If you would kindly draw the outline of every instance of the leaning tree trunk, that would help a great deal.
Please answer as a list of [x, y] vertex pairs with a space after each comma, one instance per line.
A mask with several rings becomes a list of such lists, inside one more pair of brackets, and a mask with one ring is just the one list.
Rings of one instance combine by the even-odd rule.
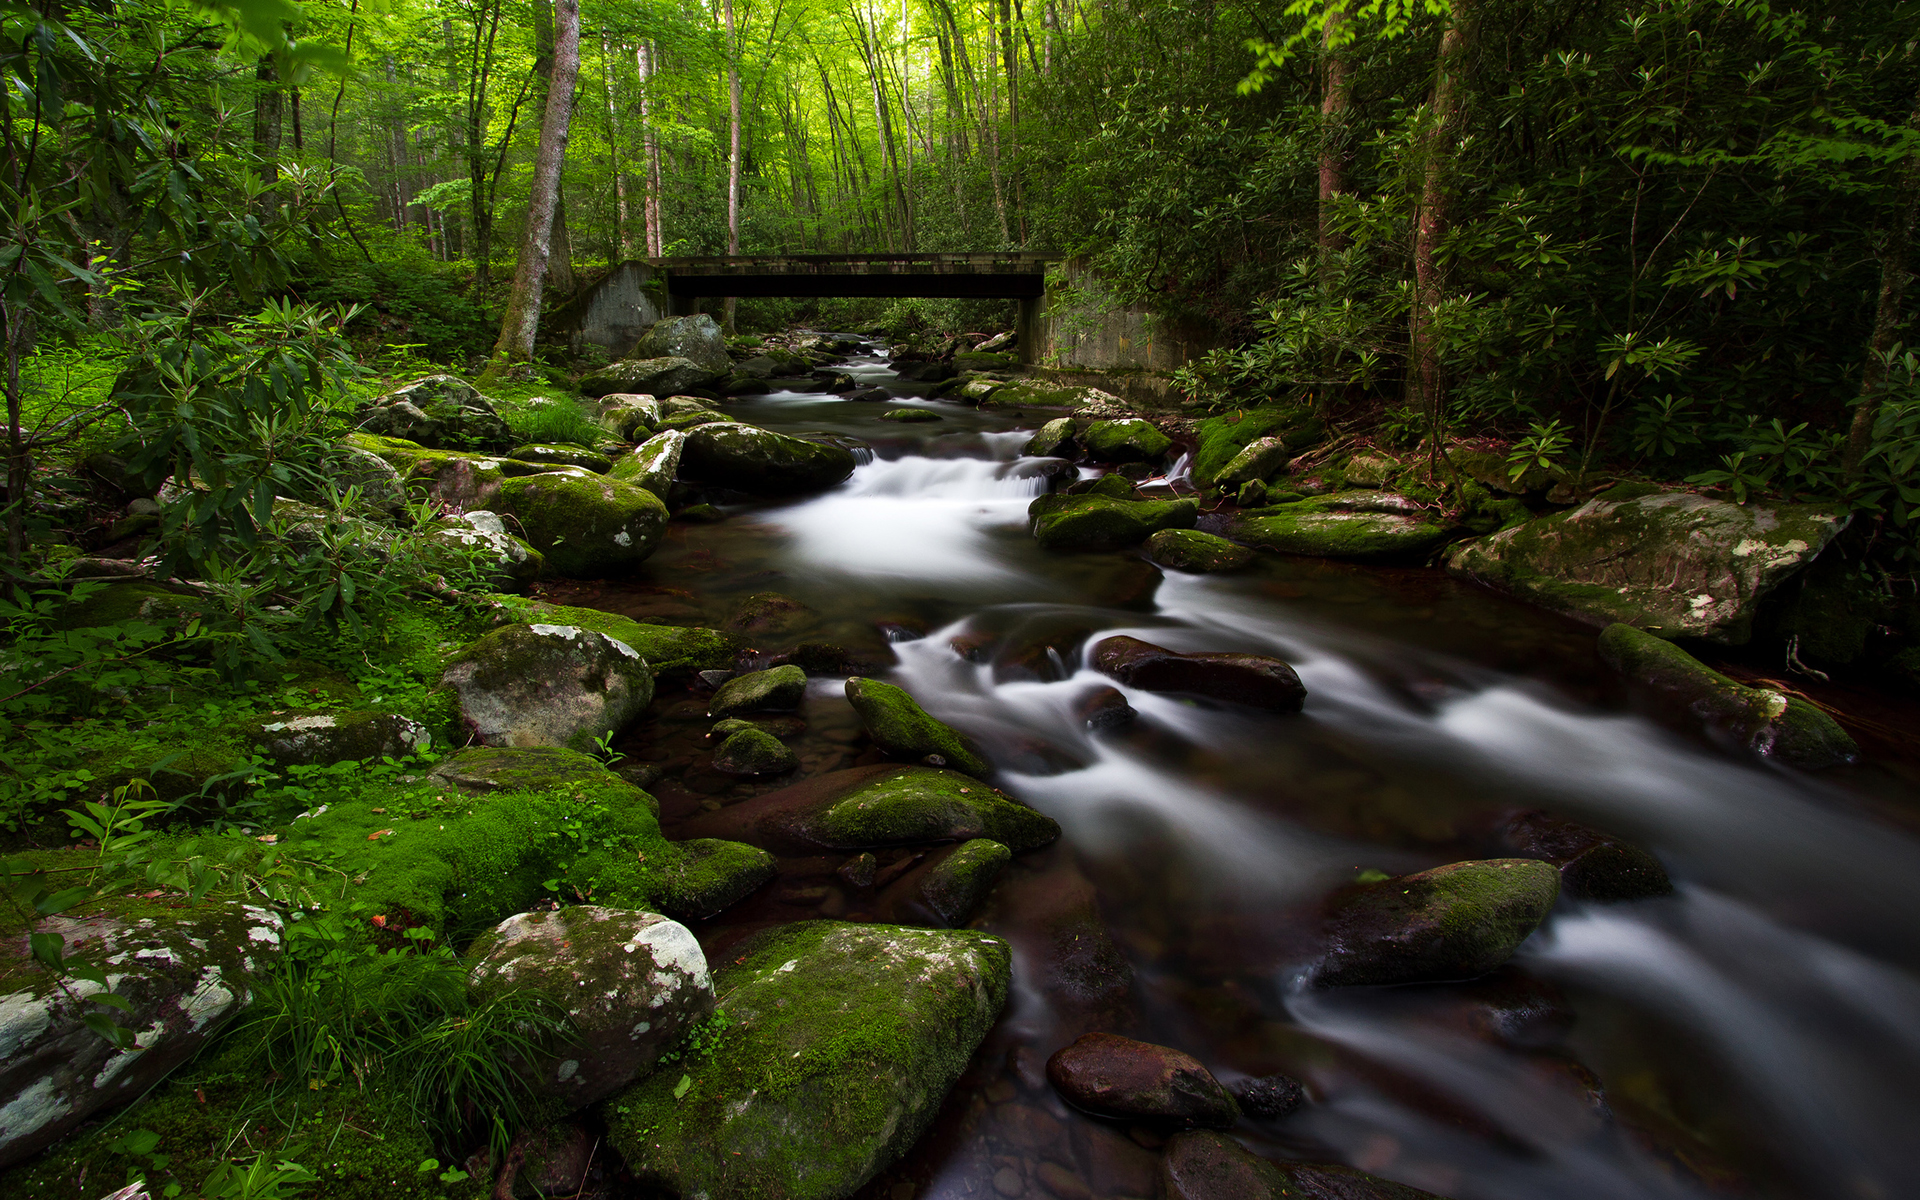
[[556, 25], [553, 62], [529, 200], [525, 234], [499, 339], [494, 349], [495, 358], [522, 361], [532, 358], [538, 327], [542, 290], [547, 275], [552, 227], [569, 133], [573, 95], [579, 67], [580, 18], [578, 0], [555, 0]]
[[[736, 257], [740, 251], [741, 106], [742, 96], [738, 65], [738, 46], [733, 0], [724, 0], [724, 13], [727, 37], [727, 69], [729, 92], [729, 146], [727, 191], [728, 201], [728, 254]], [[730, 336], [736, 332], [736, 297], [729, 296], [724, 299], [724, 332]]]
[[1427, 419], [1434, 465], [1441, 454], [1444, 386], [1435, 317], [1444, 295], [1444, 279], [1436, 255], [1450, 224], [1453, 165], [1452, 144], [1457, 135], [1473, 12], [1468, 0], [1454, 0], [1452, 20], [1441, 40], [1432, 95], [1431, 115], [1420, 141], [1423, 173], [1422, 195], [1415, 224], [1414, 259], [1415, 290], [1410, 317], [1410, 374], [1417, 406]]
[[252, 137], [254, 152], [259, 160], [262, 180], [270, 188], [277, 183], [280, 154], [284, 128], [283, 99], [276, 63], [272, 55], [263, 55], [258, 61], [256, 72], [256, 89]]
[[1343, 46], [1339, 44], [1346, 19], [1343, 0], [1337, 0], [1329, 8], [1328, 20], [1323, 35], [1323, 85], [1321, 142], [1318, 165], [1319, 183], [1318, 210], [1319, 242], [1323, 279], [1331, 256], [1346, 247], [1347, 240], [1334, 223], [1332, 200], [1348, 191], [1349, 143], [1348, 123], [1351, 104], [1351, 85], [1348, 60]]
[[[1905, 293], [1911, 274], [1911, 243], [1920, 213], [1920, 153], [1907, 158], [1881, 254], [1881, 283], [1872, 338], [1863, 371], [1860, 396], [1853, 416], [1843, 459], [1845, 478], [1850, 481], [1857, 478], [1870, 449], [1886, 375], [1886, 360], [1895, 344], [1903, 321]], [[1920, 95], [1906, 127], [1920, 133]]]

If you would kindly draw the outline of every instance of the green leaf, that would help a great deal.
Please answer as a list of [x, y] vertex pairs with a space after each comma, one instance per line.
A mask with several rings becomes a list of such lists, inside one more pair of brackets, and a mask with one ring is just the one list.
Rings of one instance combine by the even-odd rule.
[[673, 1089], [673, 1095], [676, 1100], [683, 1099], [690, 1089], [692, 1082], [690, 1076], [684, 1074]]

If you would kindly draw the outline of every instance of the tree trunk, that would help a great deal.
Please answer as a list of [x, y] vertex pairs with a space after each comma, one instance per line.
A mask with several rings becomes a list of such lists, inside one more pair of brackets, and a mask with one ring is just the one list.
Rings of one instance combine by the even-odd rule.
[[31, 487], [31, 452], [24, 430], [19, 374], [20, 359], [31, 350], [24, 305], [0, 300], [0, 339], [4, 339], [4, 387], [7, 411], [6, 506], [6, 530], [9, 559], [18, 567], [23, 567], [26, 548], [24, 519]]
[[1441, 40], [1432, 95], [1431, 114], [1421, 138], [1423, 166], [1422, 194], [1415, 224], [1414, 262], [1415, 292], [1410, 318], [1410, 376], [1418, 408], [1427, 416], [1435, 455], [1439, 455], [1444, 385], [1434, 316], [1444, 296], [1444, 282], [1437, 258], [1438, 246], [1448, 230], [1452, 186], [1452, 143], [1457, 134], [1473, 13], [1469, 0], [1453, 0], [1454, 15]]
[[[1886, 362], [1903, 323], [1905, 295], [1911, 274], [1912, 237], [1920, 217], [1920, 153], [1908, 158], [1901, 174], [1901, 181], [1881, 252], [1881, 282], [1873, 333], [1863, 370], [1860, 397], [1854, 413], [1843, 458], [1844, 477], [1850, 482], [1857, 479], [1871, 446], [1886, 375]], [[1908, 122], [1909, 129], [1920, 133], [1920, 95]]]
[[532, 358], [538, 327], [542, 290], [547, 273], [554, 216], [557, 207], [579, 61], [580, 18], [578, 0], [556, 0], [553, 61], [530, 194], [525, 234], [495, 356], [519, 361]]
[[277, 67], [272, 55], [260, 57], [256, 70], [256, 92], [253, 119], [253, 149], [259, 161], [262, 180], [270, 188], [277, 183], [279, 159], [283, 133], [283, 95], [280, 89]]
[[1346, 248], [1347, 240], [1334, 225], [1331, 200], [1348, 191], [1349, 143], [1348, 121], [1351, 104], [1351, 82], [1345, 49], [1338, 44], [1346, 16], [1342, 1], [1330, 6], [1327, 24], [1323, 33], [1323, 85], [1321, 143], [1319, 156], [1319, 239], [1323, 279], [1330, 255]]
[[601, 36], [602, 70], [607, 117], [610, 164], [615, 183], [615, 241], [621, 259], [633, 258], [633, 240], [630, 220], [627, 181], [621, 159], [618, 115], [614, 93], [614, 79], [608, 32], [603, 28]]
[[567, 221], [564, 185], [562, 180], [556, 199], [550, 243], [548, 279], [553, 288], [568, 295], [577, 290], [577, 280], [573, 265], [571, 238]]
[[[723, 5], [727, 39], [727, 73], [729, 97], [729, 146], [727, 188], [728, 206], [728, 254], [740, 254], [741, 98], [738, 45], [733, 0], [723, 0]], [[730, 336], [736, 333], [736, 297], [729, 296], [724, 299], [723, 331]]]

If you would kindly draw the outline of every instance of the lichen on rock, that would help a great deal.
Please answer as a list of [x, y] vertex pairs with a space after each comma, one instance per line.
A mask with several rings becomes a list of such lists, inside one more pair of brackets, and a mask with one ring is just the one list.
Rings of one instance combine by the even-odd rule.
[[495, 507], [516, 519], [529, 542], [540, 550], [553, 570], [574, 578], [601, 578], [642, 562], [652, 553], [668, 523], [668, 510], [654, 492], [613, 479], [582, 473], [545, 472], [503, 481]]
[[496, 747], [566, 746], [578, 750], [590, 749], [598, 737], [616, 732], [645, 709], [653, 694], [653, 677], [645, 662], [630, 647], [607, 636], [575, 626], [515, 624], [499, 629], [460, 651], [448, 663], [440, 679], [457, 694], [462, 720], [477, 742]]

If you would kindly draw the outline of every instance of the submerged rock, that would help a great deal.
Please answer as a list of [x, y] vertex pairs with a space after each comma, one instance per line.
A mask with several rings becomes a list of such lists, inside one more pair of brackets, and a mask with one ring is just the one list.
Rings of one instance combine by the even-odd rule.
[[801, 602], [777, 592], [760, 592], [747, 597], [727, 623], [728, 629], [741, 634], [775, 635], [789, 632], [814, 620], [819, 615]]
[[904, 689], [883, 682], [856, 676], [848, 679], [844, 692], [875, 743], [892, 756], [935, 766], [944, 766], [978, 777], [992, 769], [980, 748], [969, 738], [927, 713]]
[[1599, 653], [1604, 662], [1625, 677], [1683, 703], [1692, 714], [1729, 735], [1750, 750], [1807, 770], [1848, 763], [1859, 755], [1856, 743], [1830, 716], [1806, 700], [1768, 689], [1747, 687], [1707, 667], [1675, 644], [1625, 624], [1614, 624], [1600, 634]]
[[1374, 493], [1333, 495], [1270, 506], [1230, 519], [1225, 531], [1235, 539], [1257, 548], [1301, 555], [1371, 561], [1420, 560], [1441, 546], [1455, 533], [1452, 523], [1403, 497]]
[[1050, 818], [966, 775], [925, 767], [875, 765], [826, 773], [694, 819], [687, 826], [688, 833], [748, 842], [781, 853], [801, 854], [988, 838], [1021, 852], [1056, 841], [1060, 827]]
[[731, 678], [721, 685], [709, 702], [708, 716], [721, 718], [756, 712], [791, 711], [798, 708], [805, 694], [808, 677], [802, 668], [789, 664], [767, 670], [748, 673]]
[[691, 481], [721, 486], [756, 495], [781, 496], [824, 490], [850, 477], [856, 464], [853, 452], [842, 447], [784, 435], [742, 423], [704, 424], [690, 433], [680, 459], [683, 476]]
[[479, 743], [499, 747], [563, 746], [583, 751], [593, 748], [596, 737], [618, 731], [645, 710], [653, 695], [653, 677], [645, 662], [630, 647], [607, 636], [574, 626], [536, 624], [505, 626], [455, 654], [442, 674], [442, 682], [457, 694], [462, 721]]
[[1735, 646], [1749, 640], [1760, 600], [1816, 556], [1847, 524], [1846, 516], [1812, 505], [1740, 505], [1690, 493], [1662, 491], [1656, 485], [1621, 485], [1569, 512], [1553, 514], [1460, 546], [1448, 558], [1449, 571], [1571, 617], [1597, 624], [1625, 623], [1667, 638], [1696, 637]]
[[1312, 973], [1315, 982], [1328, 986], [1393, 984], [1473, 978], [1504, 964], [1551, 911], [1559, 892], [1559, 873], [1551, 864], [1533, 859], [1495, 859], [1456, 863], [1363, 886], [1337, 899], [1327, 921], [1328, 949]]
[[1243, 1112], [1250, 1116], [1262, 1119], [1279, 1119], [1297, 1110], [1306, 1102], [1306, 1091], [1300, 1082], [1284, 1074], [1272, 1075], [1247, 1079], [1236, 1085], [1233, 1090]]
[[940, 414], [928, 409], [920, 408], [893, 409], [882, 414], [880, 419], [903, 423], [923, 423], [940, 421], [944, 419]]
[[799, 758], [774, 735], [756, 728], [746, 728], [729, 733], [715, 750], [712, 760], [712, 768], [723, 773], [744, 776], [764, 776], [780, 774], [793, 770], [799, 765]]
[[1624, 901], [1671, 894], [1674, 886], [1657, 858], [1640, 847], [1574, 822], [1555, 819], [1542, 810], [1531, 810], [1511, 816], [1500, 831], [1506, 848], [1518, 856], [1541, 859], [1559, 868], [1562, 891], [1579, 898], [1599, 902]]
[[539, 549], [555, 572], [574, 578], [601, 578], [643, 562], [653, 551], [668, 524], [668, 511], [657, 495], [642, 488], [599, 476], [544, 473], [506, 480], [500, 488], [496, 507], [517, 519], [529, 542]]
[[[84, 980], [61, 983], [29, 954], [25, 930], [18, 930], [0, 951], [0, 1167], [19, 1162], [68, 1135], [98, 1113], [133, 1102], [209, 1042], [222, 1026], [251, 1002], [253, 989], [277, 970], [283, 922], [277, 913], [248, 904], [208, 901], [178, 908], [109, 896], [34, 922], [30, 932], [60, 936], [67, 958], [106, 970], [113, 992], [132, 1007], [120, 1012], [87, 1000], [105, 990]], [[137, 1048], [121, 1050], [86, 1025], [83, 1017], [102, 1013], [137, 1035]]]
[[1139, 544], [1155, 532], [1166, 529], [1190, 529], [1198, 518], [1198, 505], [1191, 499], [1157, 501], [1122, 499], [1098, 492], [1079, 493], [1050, 493], [1036, 498], [1028, 508], [1035, 539], [1045, 549], [1067, 551], [1116, 550]]
[[1440, 1200], [1432, 1194], [1336, 1164], [1275, 1163], [1257, 1156], [1224, 1134], [1207, 1131], [1181, 1132], [1168, 1142], [1161, 1164], [1161, 1182], [1165, 1200]]
[[734, 369], [721, 328], [711, 315], [702, 313], [689, 316], [668, 317], [654, 323], [640, 337], [630, 353], [636, 359], [684, 358], [709, 371], [724, 374]]
[[1153, 462], [1162, 459], [1173, 444], [1171, 439], [1145, 419], [1095, 421], [1077, 438], [1089, 456], [1099, 461], [1112, 463]]
[[817, 921], [771, 929], [732, 949], [714, 980], [727, 1021], [706, 1053], [686, 1057], [679, 1068], [659, 1071], [606, 1105], [610, 1140], [644, 1184], [681, 1196], [752, 1196], [768, 1200], [835, 1200], [852, 1194], [906, 1151], [922, 1135], [1004, 1004], [1011, 976], [1009, 947], [997, 938], [969, 931], [935, 931]]
[[1132, 637], [1119, 636], [1102, 639], [1092, 651], [1091, 666], [1129, 686], [1148, 691], [1193, 695], [1274, 712], [1298, 712], [1303, 705], [1306, 691], [1294, 670], [1283, 661], [1269, 656], [1235, 653], [1178, 653]]
[[660, 914], [574, 904], [554, 911], [520, 913], [482, 934], [468, 949], [470, 991], [479, 1003], [508, 992], [526, 991], [548, 999], [566, 1012], [577, 1039], [533, 1061], [514, 1062], [534, 1092], [575, 1108], [594, 1102], [632, 1083], [714, 1009], [714, 995], [705, 955], [688, 928]]
[[1088, 695], [1076, 705], [1075, 711], [1087, 729], [1093, 732], [1107, 732], [1128, 726], [1137, 715], [1122, 692], [1113, 687], [1100, 687]]
[[988, 896], [1005, 864], [1012, 859], [1011, 851], [1000, 843], [985, 838], [970, 840], [905, 874], [890, 884], [877, 900], [883, 921], [949, 927], [962, 926]]
[[1046, 1064], [1047, 1079], [1062, 1096], [1079, 1107], [1106, 1117], [1225, 1128], [1240, 1115], [1233, 1097], [1201, 1063], [1181, 1051], [1108, 1033], [1089, 1033], [1054, 1054]]
[[1235, 570], [1250, 564], [1254, 557], [1254, 551], [1215, 535], [1187, 529], [1165, 529], [1154, 534], [1147, 540], [1146, 551], [1149, 557], [1161, 566], [1189, 573], [1203, 573]]
[[684, 357], [665, 356], [618, 362], [581, 380], [580, 389], [583, 395], [596, 398], [618, 393], [663, 396], [672, 395], [705, 386], [725, 376], [726, 371], [710, 369]]
[[694, 839], [673, 844], [680, 853], [678, 861], [660, 872], [663, 888], [658, 905], [669, 914], [685, 921], [712, 917], [743, 900], [775, 877], [778, 868], [773, 855], [764, 850], [744, 843], [717, 839]]

